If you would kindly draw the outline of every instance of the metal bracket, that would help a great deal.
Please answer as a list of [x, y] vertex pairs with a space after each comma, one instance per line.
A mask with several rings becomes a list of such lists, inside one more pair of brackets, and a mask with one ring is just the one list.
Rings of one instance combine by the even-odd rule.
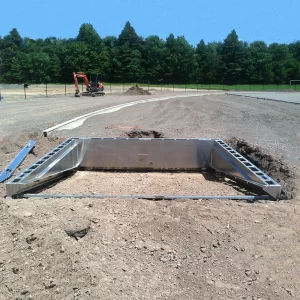
[[12, 176], [15, 170], [19, 167], [26, 157], [33, 149], [35, 146], [36, 142], [34, 141], [29, 141], [9, 165], [0, 175], [0, 183], [4, 182], [6, 180]]

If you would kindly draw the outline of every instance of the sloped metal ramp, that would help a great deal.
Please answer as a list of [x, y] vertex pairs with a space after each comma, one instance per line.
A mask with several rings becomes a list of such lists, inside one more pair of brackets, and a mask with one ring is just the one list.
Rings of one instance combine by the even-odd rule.
[[278, 199], [281, 192], [281, 186], [266, 174], [251, 163], [222, 140], [218, 139], [143, 139], [121, 138], [71, 138], [59, 145], [16, 177], [6, 184], [6, 188], [7, 196], [17, 196], [48, 183], [59, 177], [64, 176], [66, 172], [80, 170], [97, 170], [174, 171], [200, 171], [204, 169], [211, 168], [228, 176], [246, 183], [260, 190], [262, 194], [271, 196], [274, 199]]

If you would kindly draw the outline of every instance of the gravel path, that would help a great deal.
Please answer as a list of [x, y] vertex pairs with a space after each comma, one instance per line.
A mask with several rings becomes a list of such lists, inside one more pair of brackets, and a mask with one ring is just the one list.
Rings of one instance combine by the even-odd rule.
[[107, 96], [94, 98], [90, 97], [82, 97], [78, 98], [66, 96], [68, 97], [34, 98], [25, 100], [23, 99], [5, 99], [0, 102], [0, 136], [9, 135], [18, 133], [41, 132], [46, 128], [53, 126], [64, 121], [78, 116], [87, 113], [103, 108], [119, 104], [142, 99], [146, 99], [152, 96], [136, 96], [114, 95], [105, 95]]

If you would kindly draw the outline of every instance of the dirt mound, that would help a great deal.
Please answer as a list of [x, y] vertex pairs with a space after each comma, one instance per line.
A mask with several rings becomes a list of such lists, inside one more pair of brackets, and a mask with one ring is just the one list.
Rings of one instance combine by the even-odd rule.
[[262, 149], [256, 146], [249, 144], [244, 140], [233, 137], [225, 142], [227, 143], [256, 166], [279, 183], [283, 187], [280, 199], [283, 200], [288, 200], [293, 198], [294, 194], [294, 184], [293, 180], [296, 175], [290, 169], [281, 159], [275, 158], [271, 154], [264, 153]]
[[125, 93], [125, 94], [130, 95], [151, 95], [151, 93], [147, 90], [144, 89], [137, 86], [132, 86], [132, 87], [128, 89]]
[[153, 130], [145, 131], [147, 130], [131, 130], [133, 131], [125, 132], [124, 136], [131, 138], [164, 138], [164, 134], [161, 132], [160, 132]]

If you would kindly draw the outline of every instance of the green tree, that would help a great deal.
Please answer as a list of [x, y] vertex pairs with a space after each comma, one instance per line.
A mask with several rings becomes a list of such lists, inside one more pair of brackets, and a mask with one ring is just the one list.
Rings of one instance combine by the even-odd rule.
[[152, 83], [160, 83], [164, 81], [165, 60], [167, 51], [165, 46], [165, 42], [157, 36], [150, 36], [144, 40], [145, 42], [143, 50], [143, 63], [145, 71], [145, 79]]
[[12, 78], [12, 69], [11, 71], [13, 59], [17, 54], [20, 50], [22, 45], [22, 39], [19, 34], [17, 30], [15, 28], [10, 31], [8, 35], [4, 36], [4, 37], [1, 42], [0, 47], [0, 72], [1, 80], [8, 83], [12, 82], [11, 76]]
[[261, 41], [255, 41], [249, 45], [249, 55], [247, 71], [247, 77], [249, 83], [256, 83], [260, 84], [265, 83], [270, 83], [273, 81], [272, 62], [272, 58], [269, 52], [268, 47], [265, 42]]
[[142, 56], [141, 52], [142, 48], [142, 40], [136, 33], [136, 32], [128, 21], [120, 34], [118, 38], [118, 48], [115, 54], [114, 62], [120, 67], [114, 76], [120, 81], [126, 82], [134, 82], [141, 81], [144, 76], [144, 70], [142, 64]]
[[170, 34], [166, 41], [166, 48], [167, 50], [165, 64], [166, 62], [165, 72], [165, 76], [166, 81], [173, 83], [177, 82], [180, 83], [187, 83], [192, 81], [194, 72], [197, 68], [197, 59], [196, 55], [195, 50], [186, 40], [183, 36], [175, 38], [173, 34]]
[[218, 53], [218, 48], [221, 46], [217, 43], [210, 43], [206, 45], [203, 39], [197, 46], [196, 51], [198, 66], [195, 73], [195, 78], [196, 82], [201, 83], [215, 83], [219, 82], [222, 77], [221, 72], [221, 66], [220, 57]]
[[130, 48], [132, 48], [136, 50], [141, 50], [142, 42], [142, 38], [140, 38], [137, 34], [135, 30], [131, 25], [129, 21], [128, 20], [125, 25], [118, 38], [118, 45], [121, 46], [128, 44]]
[[223, 69], [224, 77], [223, 79], [225, 83], [238, 83], [241, 81], [241, 77], [243, 69], [241, 65], [243, 57], [243, 45], [238, 36], [235, 30], [231, 30], [233, 31], [228, 35], [224, 41], [221, 52], [221, 58], [223, 65]]
[[99, 49], [103, 47], [102, 41], [99, 35], [92, 25], [87, 23], [83, 23], [85, 24], [82, 24], [79, 30], [79, 32], [76, 39], [78, 42], [82, 42], [92, 47], [97, 48], [97, 50], [101, 50]]
[[295, 60], [293, 59], [292, 55], [289, 51], [289, 49], [288, 45], [284, 44], [283, 44], [274, 43], [269, 46], [269, 51], [272, 57], [272, 66], [274, 77], [274, 82], [279, 84], [280, 83], [286, 83], [295, 76], [297, 76], [299, 65], [295, 64]]

